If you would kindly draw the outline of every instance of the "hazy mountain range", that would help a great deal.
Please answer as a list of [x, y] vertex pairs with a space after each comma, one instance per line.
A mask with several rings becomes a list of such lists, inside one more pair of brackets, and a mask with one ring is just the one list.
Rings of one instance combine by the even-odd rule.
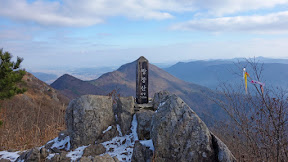
[[[241, 82], [242, 68], [247, 64], [244, 58], [233, 58], [235, 59], [212, 60], [201, 61], [193, 60], [185, 62], [179, 62], [173, 65], [168, 66], [168, 64], [155, 64], [161, 67], [166, 71], [180, 79], [189, 82], [194, 83], [214, 89], [217, 88], [220, 83], [225, 82], [230, 83]], [[268, 85], [279, 86], [283, 88], [288, 88], [287, 79], [287, 74], [286, 70], [288, 65], [288, 59], [275, 59], [260, 57], [254, 59], [260, 64], [264, 63], [264, 70], [262, 75], [263, 77], [261, 81], [266, 83]], [[63, 74], [68, 74], [82, 80], [92, 80], [98, 78], [105, 73], [110, 72], [116, 69], [115, 67], [101, 67], [95, 68], [89, 67], [91, 68], [79, 68], [67, 69], [61, 72], [54, 73], [50, 72], [33, 72], [31, 73], [41, 80], [49, 84], [50, 84]], [[247, 71], [251, 72], [248, 66]]]
[[[230, 84], [240, 83], [243, 81], [242, 76], [242, 71], [243, 67], [246, 67], [247, 71], [250, 75], [252, 79], [255, 78], [253, 71], [251, 67], [247, 62], [242, 59], [235, 59], [231, 60], [220, 60], [202, 61], [180, 62], [168, 68], [163, 69], [171, 74], [183, 80], [205, 86], [214, 89], [218, 87], [220, 83], [232, 83]], [[276, 59], [256, 58], [258, 65], [259, 69], [263, 65], [262, 77], [260, 81], [266, 83], [266, 86], [278, 86], [287, 89], [288, 85], [288, 61], [286, 60]]]
[[[238, 59], [224, 60], [195, 61], [185, 62], [180, 62], [168, 68], [162, 69], [152, 64], [149, 65], [149, 94], [152, 98], [154, 93], [163, 90], [167, 90], [171, 93], [178, 94], [191, 108], [197, 112], [202, 119], [208, 119], [212, 117], [217, 118], [223, 116], [223, 111], [206, 97], [214, 92], [208, 88], [215, 89], [221, 82], [232, 83], [239, 83], [243, 82], [242, 73], [242, 68], [246, 67], [252, 78], [253, 74], [249, 65], [239, 57]], [[122, 96], [135, 96], [136, 78], [136, 61], [123, 65], [115, 71], [105, 73], [96, 79], [88, 81], [84, 81], [72, 75], [63, 75], [51, 84], [52, 87], [59, 90], [64, 94], [71, 99], [86, 94], [91, 94], [106, 95], [114, 90]], [[276, 86], [287, 87], [288, 70], [288, 61], [279, 59], [269, 59], [260, 57], [262, 58], [256, 58], [260, 66], [263, 63], [264, 68], [262, 82], [265, 82], [267, 87], [271, 85]]]
[[[165, 71], [152, 64], [149, 64], [149, 97], [153, 97], [154, 93], [162, 90], [166, 90], [181, 97], [207, 124], [213, 122], [213, 118], [223, 117], [223, 111], [213, 102], [206, 98], [213, 92], [211, 90], [203, 86], [183, 81], [177, 78]], [[83, 81], [69, 75], [65, 75], [61, 77], [51, 84], [52, 87], [59, 90], [64, 93], [68, 97], [73, 98], [85, 94], [93, 94], [106, 95], [113, 90], [117, 90], [117, 93], [123, 96], [135, 96], [136, 88], [136, 61], [129, 63], [124, 65], [112, 72], [105, 73], [97, 79], [89, 81]], [[94, 88], [90, 87], [94, 85]]]
[[58, 68], [54, 67], [56, 68], [46, 69], [39, 69], [40, 72], [38, 72], [31, 70], [28, 69], [27, 71], [28, 71], [41, 80], [49, 84], [53, 83], [55, 80], [64, 74], [67, 74], [72, 75], [82, 80], [91, 80], [99, 77], [103, 74], [114, 70], [117, 68], [115, 67], [90, 67], [82, 68], [84, 67], [75, 68], [77, 67], [70, 68], [60, 67], [62, 68]]

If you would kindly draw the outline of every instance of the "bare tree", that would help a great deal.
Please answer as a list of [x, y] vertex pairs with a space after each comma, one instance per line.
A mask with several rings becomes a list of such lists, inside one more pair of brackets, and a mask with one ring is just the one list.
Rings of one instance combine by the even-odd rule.
[[[258, 84], [249, 84], [249, 89], [248, 94], [244, 94], [245, 90], [244, 83], [239, 84], [233, 83], [234, 84], [223, 83], [217, 93], [218, 99], [214, 98], [213, 99], [229, 116], [231, 120], [223, 122], [219, 125], [219, 129], [215, 129], [215, 131], [227, 144], [239, 161], [275, 161], [277, 162], [288, 161], [288, 137], [287, 139], [288, 131], [287, 119], [288, 111], [288, 105], [287, 92], [280, 88], [274, 88], [270, 85], [266, 86], [263, 92]], [[263, 64], [260, 64], [254, 60], [246, 60], [247, 64], [247, 69], [250, 75], [249, 81], [253, 80], [262, 81]], [[240, 73], [237, 74], [242, 75], [242, 69], [240, 64], [238, 64]], [[219, 98], [219, 93], [223, 96]]]

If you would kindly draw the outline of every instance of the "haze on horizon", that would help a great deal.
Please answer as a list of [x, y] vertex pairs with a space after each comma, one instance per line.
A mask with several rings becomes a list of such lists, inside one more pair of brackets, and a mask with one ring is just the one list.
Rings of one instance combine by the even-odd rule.
[[225, 1], [197, 0], [135, 0], [125, 1], [97, 0], [85, 0], [81, 1], [73, 0], [0, 0], [0, 47], [16, 56], [24, 57], [23, 67], [35, 71], [42, 68], [63, 67], [91, 67], [118, 66], [134, 60], [143, 55], [152, 63], [174, 63], [178, 61], [206, 59], [226, 59], [238, 57], [251, 57], [288, 58], [287, 52], [288, 32], [288, 0], [229, 0]]

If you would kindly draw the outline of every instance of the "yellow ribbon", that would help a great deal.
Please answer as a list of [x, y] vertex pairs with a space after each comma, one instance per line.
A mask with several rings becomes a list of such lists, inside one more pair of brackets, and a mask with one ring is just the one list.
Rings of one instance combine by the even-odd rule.
[[247, 76], [250, 77], [248, 73], [246, 71], [244, 74], [245, 86], [245, 91], [247, 95], [248, 93], [247, 80]]

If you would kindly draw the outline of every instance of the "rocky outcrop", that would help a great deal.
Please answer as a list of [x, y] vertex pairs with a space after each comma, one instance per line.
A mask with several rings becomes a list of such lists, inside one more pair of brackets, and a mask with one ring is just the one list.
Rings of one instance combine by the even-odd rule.
[[122, 97], [118, 98], [116, 102], [117, 102], [117, 106], [114, 110], [117, 116], [117, 121], [120, 125], [122, 133], [124, 134], [128, 134], [130, 133], [130, 129], [132, 120], [132, 117], [134, 113], [134, 99], [131, 95], [131, 97]]
[[106, 154], [102, 156], [96, 156], [94, 157], [90, 156], [88, 157], [84, 156], [78, 161], [81, 162], [119, 162], [119, 160], [115, 157], [111, 157], [110, 155]]
[[[182, 162], [194, 161], [217, 162], [231, 162], [236, 161], [233, 155], [224, 143], [211, 133], [205, 124], [189, 106], [181, 99], [175, 95], [171, 95], [167, 92], [160, 92], [154, 95], [154, 102], [144, 105], [134, 105], [133, 97], [121, 98], [114, 99], [107, 96], [99, 96], [89, 95], [83, 96], [71, 102], [68, 107], [66, 113], [67, 131], [60, 132], [58, 137], [50, 141], [41, 149], [35, 148], [22, 153], [18, 160], [31, 161], [78, 161], [82, 162], [87, 161], [115, 162], [119, 161], [117, 157], [122, 161], [147, 162], [181, 161]], [[135, 115], [134, 106], [137, 111]]]
[[45, 159], [41, 159], [40, 154], [40, 153], [39, 149], [35, 148], [34, 148], [32, 149], [31, 149], [23, 153], [18, 157], [16, 161], [19, 162], [17, 161], [21, 162], [19, 161], [36, 162], [40, 162], [38, 161], [43, 160]]
[[233, 155], [226, 145], [217, 137], [212, 133], [211, 132], [213, 146], [215, 150], [217, 155], [218, 161], [223, 162], [231, 162], [236, 161], [235, 157]]
[[[134, 113], [134, 97], [125, 97], [113, 98], [109, 96], [86, 95], [72, 101], [71, 101], [66, 111], [66, 120], [68, 133], [71, 139], [72, 148], [90, 144], [95, 142], [99, 143], [110, 140], [114, 137], [118, 135], [125, 135], [130, 133], [132, 131], [130, 129], [132, 120], [132, 116]], [[116, 126], [119, 125], [119, 128]]]
[[141, 140], [145, 140], [146, 138], [146, 140], [150, 139], [150, 130], [151, 130], [150, 128], [152, 116], [155, 112], [150, 110], [141, 109], [141, 110], [136, 113], [137, 120], [138, 124], [137, 129], [138, 138]]
[[166, 101], [168, 96], [169, 96], [169, 92], [167, 91], [160, 91], [162, 92], [155, 93], [154, 96], [153, 101], [153, 105], [154, 111], [158, 109], [159, 105], [161, 106], [162, 102]]
[[219, 161], [235, 161], [235, 159], [226, 146], [217, 138], [213, 135], [211, 133], [205, 124], [189, 106], [181, 99], [175, 95], [161, 95], [164, 93], [156, 95], [159, 99], [156, 106], [158, 111], [153, 115], [151, 125], [151, 136], [155, 149], [154, 160], [158, 162], [165, 161], [212, 161], [210, 162]]
[[152, 160], [153, 154], [152, 150], [151, 150], [147, 147], [143, 145], [138, 141], [136, 141], [134, 147], [134, 149], [131, 161], [134, 162], [151, 162]]
[[[71, 101], [66, 111], [66, 117], [67, 129], [71, 139], [71, 144], [73, 148], [80, 146], [87, 145], [93, 143], [98, 140], [102, 136], [102, 132], [112, 125], [115, 125], [115, 117], [112, 106], [112, 98], [108, 96], [86, 95]], [[110, 133], [111, 131], [106, 132]]]
[[105, 147], [101, 144], [99, 144], [93, 145], [95, 144], [91, 145], [85, 148], [83, 152], [83, 156], [94, 156], [92, 157], [102, 154], [104, 154], [106, 151]]
[[45, 160], [47, 161], [52, 162], [71, 162], [71, 159], [66, 156], [67, 154], [67, 152], [60, 152], [62, 153], [56, 154], [49, 160]]

